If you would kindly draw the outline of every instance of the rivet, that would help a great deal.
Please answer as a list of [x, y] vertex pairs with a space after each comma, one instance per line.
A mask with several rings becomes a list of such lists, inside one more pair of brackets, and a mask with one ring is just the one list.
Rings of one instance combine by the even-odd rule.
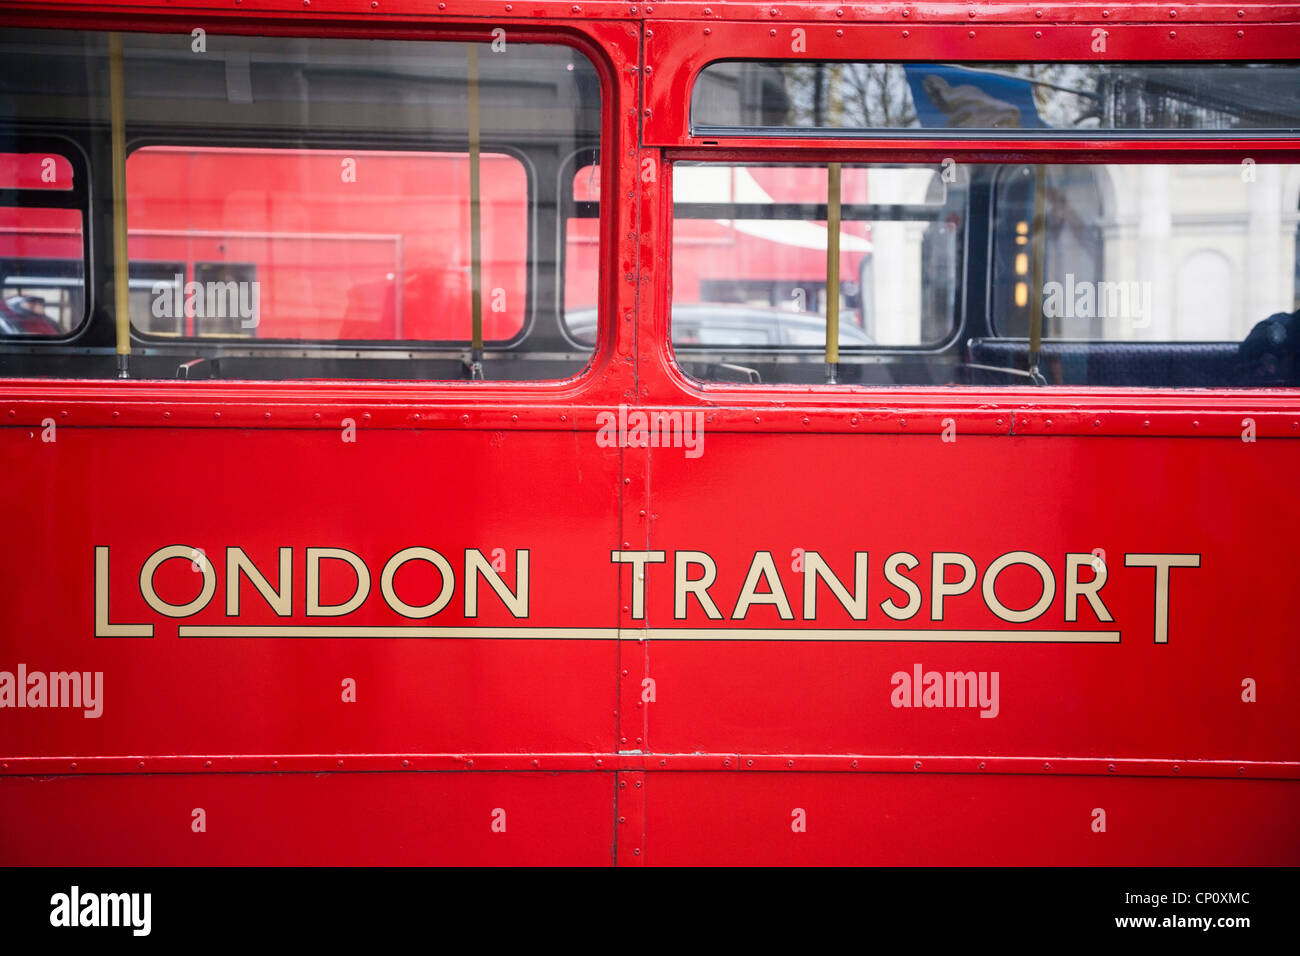
[[[113, 411], [112, 416], [113, 418], [117, 418], [120, 416], [120, 412], [116, 411]], [[13, 413], [11, 410], [10, 414], [12, 417]]]
[[272, 762], [272, 767], [274, 768], [278, 768], [278, 760]]
[[70, 767], [72, 769], [77, 769], [77, 764], [74, 760], [74, 762], [71, 762]]
[[64, 410], [60, 412], [60, 417], [62, 418], [66, 418], [68, 414], [66, 410]]
[[620, 738], [620, 743], [625, 744], [626, 744], [627, 740], [625, 736]]
[[661, 767], [666, 766], [666, 759], [661, 759], [660, 764]]
[[643, 739], [639, 737], [635, 739], [637, 744], [641, 744]]
[[511, 12], [513, 8], [511, 4], [506, 4], [505, 7], [505, 11], [507, 12]]
[[1176, 37], [1176, 32], [1174, 31], [1170, 31], [1169, 34], [1169, 38], [1171, 39], [1175, 39]]
[[576, 14], [580, 12], [580, 7], [577, 5], [573, 5], [571, 8], [571, 12]]
[[1116, 766], [1113, 764], [1109, 764], [1107, 768], [1108, 772], [1116, 772]]
[[1169, 16], [1174, 19], [1177, 15], [1177, 11], [1175, 10], [1169, 10]]
[[771, 16], [777, 16], [778, 12], [777, 8], [771, 8], [770, 13]]
[[1194, 428], [1199, 428], [1199, 422], [1200, 421], [1194, 420], [1192, 424]]
[[415, 413], [411, 416], [414, 421], [418, 421], [421, 419], [421, 415], [419, 413]]
[[221, 416], [221, 412], [214, 412], [214, 419], [218, 419], [219, 420]]
[[462, 414], [461, 419], [462, 423], [468, 423], [470, 417], [466, 414]]
[[850, 421], [851, 426], [857, 427], [858, 422], [858, 417], [853, 417]]
[[378, 7], [378, 3], [377, 0], [372, 0], [371, 5], [372, 9]]
[[853, 760], [851, 764], [852, 769], [853, 768], [857, 768], [858, 764], [858, 760]]
[[1148, 420], [1144, 420], [1143, 425], [1144, 428], [1149, 428], [1150, 426], [1150, 421]]
[[712, 15], [712, 13], [711, 8], [706, 7], [703, 11], [705, 15]]
[[634, 783], [635, 788], [641, 788], [642, 786], [641, 780]]
[[974, 32], [973, 30], [968, 32], [968, 37], [970, 38], [974, 38], [975, 36], [975, 30]]
[[626, 822], [626, 818], [621, 816], [618, 819], [618, 823], [622, 824]]
[[918, 769], [917, 770], [921, 769], [922, 764], [921, 761], [916, 761], [914, 764], [914, 769]]
[[1111, 15], [1110, 14], [1109, 10], [1103, 10], [1102, 13], [1103, 18], [1107, 18]]
[[641, 852], [640, 848], [634, 848], [633, 852], [635, 856], [639, 856]]
[[907, 19], [910, 15], [910, 11], [905, 9], [904, 11], [903, 9], [902, 16]]
[[909, 37], [910, 36], [910, 32], [906, 30], [902, 31], [902, 37], [905, 39]]
[[474, 762], [471, 758], [465, 762], [467, 763], [466, 764], [467, 768], [471, 768], [474, 766]]
[[314, 414], [313, 418], [317, 421], [321, 420], [322, 417], [320, 412]]
[[1101, 423], [1102, 422], [1098, 419], [1093, 422], [1094, 427], [1100, 427]]
[[1244, 37], [1244, 31], [1243, 31], [1238, 30], [1236, 34], [1237, 38], [1239, 38], [1239, 39]]
[[1020, 423], [1021, 427], [1023, 428], [1028, 427], [1028, 420], [1026, 419], [1022, 419]]
[[792, 768], [794, 764], [793, 760], [789, 760], [787, 764], [787, 768]]
[[340, 759], [336, 761], [336, 765], [339, 767], [343, 766], [344, 761]]
[[624, 478], [624, 483], [625, 485], [630, 484], [630, 478]]
[[622, 669], [621, 673], [624, 677], [628, 676], [629, 672], [627, 669]]
[[837, 28], [836, 33], [836, 37], [838, 38], [843, 36], [843, 31]]
[[706, 27], [703, 32], [706, 36], [711, 34], [711, 29]]
[[1044, 771], [1045, 770], [1050, 770], [1051, 768], [1051, 764], [1047, 762], [1045, 762], [1043, 766]]
[[265, 412], [264, 415], [264, 419], [268, 420], [272, 417], [270, 412]]
[[1036, 31], [1035, 34], [1035, 38], [1039, 40], [1042, 36], [1042, 32], [1040, 31]]
[[532, 762], [532, 766], [535, 767], [539, 767], [540, 763], [541, 762], [537, 759], [533, 759]]
[[1245, 767], [1243, 766], [1244, 767], [1239, 767], [1238, 772], [1240, 774], [1244, 774], [1245, 772]]
[[769, 35], [774, 37], [775, 35], [776, 37], [776, 30], [772, 28], [769, 32]]
[[756, 415], [754, 419], [755, 423], [759, 423], [761, 419], [760, 418], [760, 417]]
[[1045, 427], [1051, 428], [1052, 424], [1052, 420], [1050, 419], [1046, 419], [1044, 423]]
[[1180, 769], [1179, 765], [1174, 765], [1171, 770], [1175, 773], [1179, 773]]
[[1000, 427], [1003, 425], [1003, 419], [997, 419], [996, 421], [996, 425]]
[[595, 765], [599, 767], [603, 765], [603, 763], [602, 759], [597, 758], [595, 761]]
[[746, 762], [747, 767], [752, 767], [753, 765], [753, 760], [749, 758]]
[[[12, 409], [11, 408], [8, 412], [8, 416], [11, 418], [15, 417], [16, 413], [16, 411]], [[115, 411], [114, 415], [118, 414]]]
[[441, 10], [445, 9], [446, 5], [445, 2], [440, 2], [439, 5], [439, 9]]
[[978, 765], [978, 769], [982, 770], [985, 769], [985, 762], [981, 761]]
[[1237, 10], [1236, 14], [1238, 18], [1240, 18], [1244, 16], [1244, 11], [1242, 10]]
[[639, 516], [641, 517], [645, 517], [646, 515], [646, 511], [644, 510], [640, 510], [639, 512]]
[[204, 763], [205, 768], [209, 768], [213, 765], [212, 764], [210, 760], [209, 761], [205, 761], [205, 765]]
[[972, 9], [968, 11], [968, 16], [973, 19], [976, 15], [976, 11]]
[[567, 422], [567, 415], [561, 415], [561, 422]]
[[409, 760], [403, 758], [402, 762], [402, 766], [404, 767], [408, 767], [409, 765]]
[[802, 420], [802, 424], [807, 425], [811, 422], [809, 418], [805, 416]]
[[138, 770], [139, 769], [143, 769], [145, 765], [143, 761], [139, 761], [137, 765]]
[[906, 419], [899, 419], [898, 423], [900, 427], [906, 427]]
[[163, 413], [163, 418], [165, 419], [169, 419], [171, 414], [168, 410]]

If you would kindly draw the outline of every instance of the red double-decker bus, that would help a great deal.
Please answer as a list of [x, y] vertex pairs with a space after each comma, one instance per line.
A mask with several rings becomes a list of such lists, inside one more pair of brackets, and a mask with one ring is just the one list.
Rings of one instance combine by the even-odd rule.
[[1291, 479], [1300, 459], [1300, 6], [657, 4], [389, 0], [243, 4], [0, 0], [0, 494], [7, 533], [0, 554], [0, 821], [0, 864], [468, 863], [1293, 864], [1300, 862], [1300, 714], [1288, 695], [1300, 669], [1289, 591], [1300, 521]]

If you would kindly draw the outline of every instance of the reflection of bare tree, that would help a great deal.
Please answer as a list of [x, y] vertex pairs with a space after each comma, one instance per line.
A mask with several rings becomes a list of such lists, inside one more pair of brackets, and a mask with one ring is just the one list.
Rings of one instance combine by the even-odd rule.
[[784, 78], [791, 102], [791, 119], [795, 125], [872, 128], [895, 128], [915, 126], [917, 121], [903, 67], [897, 64], [859, 63], [821, 63], [809, 65], [791, 64], [783, 67]]

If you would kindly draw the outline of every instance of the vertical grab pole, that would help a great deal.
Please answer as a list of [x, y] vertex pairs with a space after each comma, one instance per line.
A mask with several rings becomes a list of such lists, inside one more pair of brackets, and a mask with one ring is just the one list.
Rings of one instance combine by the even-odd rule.
[[480, 142], [478, 52], [476, 44], [470, 43], [467, 51], [469, 169], [471, 265], [471, 307], [472, 327], [471, 350], [471, 379], [482, 379], [483, 340], [482, 319], [482, 285], [480, 183]]
[[827, 211], [826, 325], [825, 356], [828, 384], [835, 384], [839, 354], [840, 227], [841, 219], [841, 163], [829, 163], [828, 168]]
[[129, 378], [130, 336], [128, 234], [126, 201], [125, 142], [125, 116], [123, 66], [123, 45], [121, 33], [113, 32], [109, 36], [113, 210], [114, 278], [117, 368], [119, 378]]
[[1035, 165], [1034, 208], [1032, 223], [1032, 259], [1031, 290], [1029, 299], [1030, 315], [1028, 369], [1035, 384], [1046, 385], [1046, 380], [1039, 370], [1043, 323], [1043, 294], [1045, 274], [1045, 214], [1046, 192], [1046, 167], [1040, 163]]

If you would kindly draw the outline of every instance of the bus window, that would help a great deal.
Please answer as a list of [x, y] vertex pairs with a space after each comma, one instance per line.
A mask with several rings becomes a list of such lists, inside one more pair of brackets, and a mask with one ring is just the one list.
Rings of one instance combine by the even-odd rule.
[[[564, 272], [561, 169], [568, 157], [598, 155], [602, 123], [601, 83], [594, 66], [579, 50], [557, 43], [512, 42], [500, 53], [485, 43], [206, 34], [201, 53], [189, 33], [139, 33], [16, 29], [0, 31], [1, 132], [22, 148], [0, 158], [0, 256], [9, 310], [23, 313], [24, 334], [76, 332], [85, 309], [92, 325], [75, 353], [5, 346], [0, 328], [0, 367], [6, 374], [116, 376], [123, 359], [109, 343], [130, 341], [129, 377], [170, 378], [194, 372], [225, 378], [566, 379], [582, 372], [594, 348], [563, 334], [560, 319], [566, 301], [596, 307], [599, 203], [586, 210], [583, 256]], [[115, 262], [113, 161], [115, 123], [125, 144], [127, 263]], [[55, 131], [95, 161], [81, 178], [75, 163], [41, 167], [39, 152], [24, 146]], [[102, 229], [88, 257], [77, 240], [80, 220]], [[129, 335], [117, 316], [118, 275], [126, 281]], [[120, 58], [110, 37], [121, 36]]]
[[742, 135], [750, 131], [795, 133], [816, 130], [871, 131], [877, 130], [994, 131], [1049, 129], [1065, 132], [1132, 131], [1294, 132], [1300, 123], [1300, 65], [1267, 63], [981, 63], [947, 64], [825, 61], [787, 62], [720, 61], [708, 65], [697, 78], [692, 101], [692, 130], [698, 135]]
[[577, 168], [562, 189], [567, 189], [565, 219], [563, 307], [565, 329], [576, 341], [590, 345], [595, 343], [597, 310], [596, 296], [599, 259], [599, 205], [601, 186], [599, 156], [593, 151], [586, 151], [573, 159]]
[[[784, 352], [765, 380], [816, 382], [823, 373], [827, 315], [832, 303], [838, 313], [838, 345], [849, 357], [873, 351], [915, 351], [934, 348], [952, 337], [956, 329], [959, 285], [959, 239], [966, 210], [966, 183], [941, 167], [910, 167], [895, 165], [844, 165], [840, 171], [837, 288], [828, 286], [828, 168], [824, 165], [738, 165], [677, 163], [674, 168], [672, 340], [678, 359], [694, 374], [710, 377], [714, 366], [767, 364], [777, 348]], [[845, 372], [852, 381], [865, 368]]]
[[0, 153], [0, 191], [11, 198], [11, 204], [0, 203], [0, 338], [32, 336], [59, 337], [74, 333], [85, 319], [85, 243], [82, 197], [74, 192], [74, 168], [65, 156], [50, 151]]
[[[141, 332], [162, 321], [177, 322], [184, 336], [306, 341], [465, 341], [471, 337], [468, 154], [350, 150], [146, 147], [134, 151], [126, 162], [132, 263], [185, 256], [177, 275], [158, 280], [147, 310], [132, 309], [133, 324]], [[523, 331], [527, 300], [527, 177], [519, 158], [486, 153], [480, 158], [482, 311], [484, 341], [508, 341]]]

